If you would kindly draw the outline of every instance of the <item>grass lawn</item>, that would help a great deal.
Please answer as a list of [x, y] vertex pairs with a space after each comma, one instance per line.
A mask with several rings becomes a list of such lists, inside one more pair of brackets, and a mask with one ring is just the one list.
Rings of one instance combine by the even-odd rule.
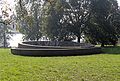
[[13, 55], [10, 53], [10, 49], [0, 49], [0, 81], [120, 81], [120, 47], [116, 47], [114, 48], [108, 48], [102, 49], [107, 53], [95, 55], [79, 56], [72, 56], [54, 57], [35, 57], [19, 56]]

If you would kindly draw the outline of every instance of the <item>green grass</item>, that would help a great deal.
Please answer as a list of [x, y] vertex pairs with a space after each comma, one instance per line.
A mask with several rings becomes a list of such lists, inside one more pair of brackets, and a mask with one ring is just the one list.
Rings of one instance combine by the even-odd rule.
[[10, 49], [0, 49], [0, 81], [120, 81], [120, 47], [117, 47], [113, 48], [106, 48], [102, 49], [107, 53], [95, 55], [80, 56], [76, 56], [58, 57], [29, 57], [12, 55], [10, 52]]

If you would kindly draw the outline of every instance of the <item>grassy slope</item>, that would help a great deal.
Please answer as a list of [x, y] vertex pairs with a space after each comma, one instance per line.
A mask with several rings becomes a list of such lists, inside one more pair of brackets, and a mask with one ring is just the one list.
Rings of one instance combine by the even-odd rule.
[[[86, 56], [77, 56], [59, 57], [32, 57], [16, 56], [11, 54], [9, 49], [0, 49], [0, 81], [120, 81], [120, 47], [115, 47], [117, 48], [107, 48], [103, 50], [109, 53], [107, 54], [92, 55]], [[113, 52], [117, 54], [112, 54]]]

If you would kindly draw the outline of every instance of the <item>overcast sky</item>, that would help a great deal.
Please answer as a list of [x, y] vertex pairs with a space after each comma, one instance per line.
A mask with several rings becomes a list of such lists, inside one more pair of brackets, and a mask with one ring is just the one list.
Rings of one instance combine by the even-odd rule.
[[120, 7], [120, 0], [118, 0], [118, 4]]

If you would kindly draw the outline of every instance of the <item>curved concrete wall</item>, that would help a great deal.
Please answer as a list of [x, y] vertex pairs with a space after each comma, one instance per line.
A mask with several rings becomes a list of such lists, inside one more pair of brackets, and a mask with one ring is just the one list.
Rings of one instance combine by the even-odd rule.
[[85, 55], [96, 54], [101, 53], [101, 48], [95, 48], [81, 49], [31, 49], [17, 48], [12, 48], [11, 51], [13, 54], [18, 55], [33, 56], [69, 56], [73, 55], [71, 56], [76, 55]]
[[[16, 55], [34, 56], [64, 56], [79, 55], [84, 55], [93, 54], [97, 54], [102, 52], [101, 49], [102, 48], [95, 47], [90, 44], [83, 44], [80, 46], [53, 46], [49, 45], [51, 46], [45, 46], [47, 45], [43, 46], [39, 45], [41, 44], [36, 44], [41, 42], [38, 41], [38, 42], [33, 41], [35, 42], [25, 42], [18, 44], [18, 48], [13, 48], [11, 49], [11, 53], [15, 54]], [[46, 43], [45, 41], [44, 43]]]
[[95, 46], [89, 43], [79, 43], [75, 42], [63, 41], [65, 42], [57, 41], [30, 41], [26, 42], [21, 42], [24, 44], [34, 45], [45, 46]]
[[27, 44], [19, 43], [18, 46], [18, 48], [26, 48], [39, 49], [81, 49], [81, 46], [46, 46], [34, 45]]

